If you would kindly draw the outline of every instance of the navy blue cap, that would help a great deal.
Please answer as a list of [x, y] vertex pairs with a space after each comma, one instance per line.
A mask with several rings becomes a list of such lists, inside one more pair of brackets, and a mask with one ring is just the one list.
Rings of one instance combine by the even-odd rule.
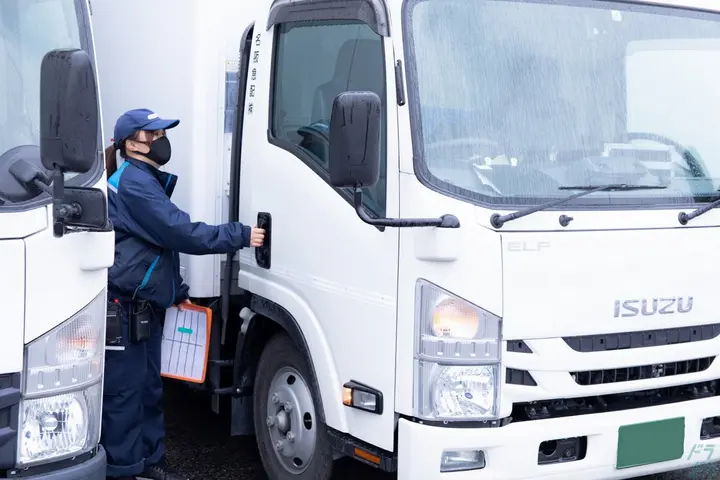
[[115, 125], [113, 141], [117, 147], [125, 140], [131, 136], [136, 132], [142, 130], [148, 131], [165, 130], [174, 128], [181, 122], [176, 119], [162, 119], [155, 113], [148, 109], [134, 109], [123, 114], [117, 121]]

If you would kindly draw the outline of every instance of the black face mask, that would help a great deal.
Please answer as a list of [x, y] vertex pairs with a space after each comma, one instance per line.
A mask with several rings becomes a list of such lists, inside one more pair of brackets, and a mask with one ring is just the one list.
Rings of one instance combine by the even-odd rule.
[[155, 140], [150, 144], [150, 151], [147, 153], [135, 152], [142, 155], [156, 163], [158, 165], [165, 165], [171, 159], [171, 144], [169, 140], [165, 135]]

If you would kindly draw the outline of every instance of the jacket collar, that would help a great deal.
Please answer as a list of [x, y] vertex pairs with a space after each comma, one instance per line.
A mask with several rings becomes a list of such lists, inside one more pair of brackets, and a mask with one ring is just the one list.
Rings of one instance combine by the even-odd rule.
[[150, 174], [158, 180], [163, 187], [168, 197], [171, 197], [177, 182], [178, 177], [176, 175], [164, 172], [145, 162], [133, 158], [127, 157], [125, 160], [134, 166]]

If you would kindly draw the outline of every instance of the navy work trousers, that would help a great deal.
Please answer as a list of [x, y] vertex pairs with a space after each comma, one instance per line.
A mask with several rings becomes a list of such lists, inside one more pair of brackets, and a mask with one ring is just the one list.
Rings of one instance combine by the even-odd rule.
[[108, 464], [106, 473], [110, 477], [118, 477], [139, 475], [148, 467], [160, 462], [165, 452], [165, 435], [164, 412], [162, 404], [163, 385], [160, 373], [162, 329], [161, 321], [164, 317], [165, 311], [155, 311], [151, 327], [151, 337], [147, 340], [134, 345], [128, 341], [128, 312], [131, 306], [123, 304], [123, 339], [121, 347], [106, 347], [105, 378], [103, 397], [102, 428], [101, 442], [107, 453]]

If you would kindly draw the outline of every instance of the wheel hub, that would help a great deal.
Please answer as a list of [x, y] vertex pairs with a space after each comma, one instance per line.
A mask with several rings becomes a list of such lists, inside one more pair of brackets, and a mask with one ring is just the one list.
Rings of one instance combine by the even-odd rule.
[[280, 410], [274, 419], [274, 423], [277, 429], [280, 433], [285, 434], [288, 432], [290, 425], [289, 426], [290, 420], [285, 410]]
[[280, 464], [291, 474], [300, 474], [307, 469], [314, 453], [316, 442], [316, 423], [314, 405], [309, 387], [298, 371], [289, 367], [282, 369], [273, 377], [268, 394], [267, 413], [266, 422], [271, 441]]

